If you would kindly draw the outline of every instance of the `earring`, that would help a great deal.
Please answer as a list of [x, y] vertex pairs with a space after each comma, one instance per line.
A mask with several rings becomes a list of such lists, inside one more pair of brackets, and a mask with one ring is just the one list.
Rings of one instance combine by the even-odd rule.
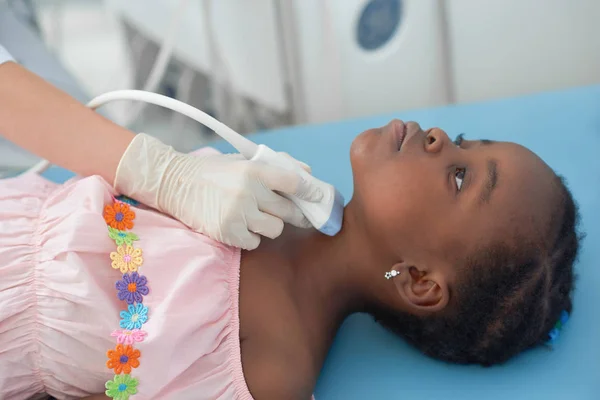
[[401, 273], [395, 270], [392, 270], [385, 273], [385, 278], [389, 280], [390, 279], [399, 275]]

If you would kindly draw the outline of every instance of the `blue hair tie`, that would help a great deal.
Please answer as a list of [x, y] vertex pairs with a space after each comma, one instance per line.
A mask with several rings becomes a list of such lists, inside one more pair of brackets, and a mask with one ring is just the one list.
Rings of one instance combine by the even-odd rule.
[[560, 332], [569, 319], [569, 314], [567, 311], [563, 310], [561, 313], [559, 320], [558, 320], [552, 330], [548, 333], [549, 338], [548, 343], [550, 344], [554, 344], [560, 336]]

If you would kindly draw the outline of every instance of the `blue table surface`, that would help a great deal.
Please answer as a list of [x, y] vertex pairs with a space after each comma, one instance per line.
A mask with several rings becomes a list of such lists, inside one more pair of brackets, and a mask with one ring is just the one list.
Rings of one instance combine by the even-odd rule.
[[[363, 399], [475, 400], [600, 399], [600, 319], [594, 310], [600, 303], [600, 268], [594, 260], [600, 260], [600, 158], [600, 86], [586, 87], [482, 103], [403, 112], [395, 114], [317, 125], [288, 128], [253, 135], [252, 140], [286, 152], [311, 165], [316, 176], [335, 185], [348, 200], [352, 193], [352, 178], [348, 154], [352, 139], [365, 129], [383, 125], [393, 118], [418, 121], [423, 127], [440, 126], [451, 135], [465, 133], [468, 138], [484, 138], [518, 142], [535, 151], [559, 173], [565, 176], [580, 207], [583, 231], [587, 234], [577, 268], [578, 278], [573, 315], [553, 350], [538, 349], [524, 353], [502, 366], [487, 369], [475, 366], [455, 366], [429, 359], [377, 325], [368, 316], [356, 315], [347, 320], [338, 334], [318, 382], [315, 395], [318, 400]], [[53, 180], [65, 180], [66, 171], [54, 168], [45, 174]], [[224, 151], [232, 150], [227, 144], [219, 143], [214, 146]]]

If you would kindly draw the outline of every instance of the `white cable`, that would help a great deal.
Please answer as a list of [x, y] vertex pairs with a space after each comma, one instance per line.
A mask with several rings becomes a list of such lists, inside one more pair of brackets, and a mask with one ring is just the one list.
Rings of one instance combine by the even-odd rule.
[[[171, 18], [164, 40], [161, 45], [157, 56], [147, 80], [142, 90], [149, 92], [155, 92], [165, 74], [175, 46], [175, 41], [181, 25], [181, 20], [189, 4], [189, 0], [180, 0], [178, 5]], [[127, 126], [132, 124], [143, 110], [145, 103], [142, 103], [133, 105], [130, 111], [121, 123], [122, 125]]]
[[[110, 102], [124, 100], [134, 100], [156, 105], [178, 112], [191, 118], [213, 130], [220, 136], [235, 147], [244, 156], [249, 159], [253, 157], [256, 152], [257, 145], [214, 118], [198, 109], [175, 99], [160, 94], [136, 90], [120, 90], [106, 93], [95, 98], [87, 104], [88, 108], [95, 109]], [[42, 160], [27, 171], [27, 173], [41, 173], [48, 169], [50, 162], [46, 160]]]

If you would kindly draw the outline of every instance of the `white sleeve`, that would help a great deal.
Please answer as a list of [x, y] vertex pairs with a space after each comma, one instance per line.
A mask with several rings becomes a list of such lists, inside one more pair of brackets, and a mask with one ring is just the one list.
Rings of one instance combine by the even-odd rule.
[[10, 61], [14, 61], [13, 57], [11, 56], [5, 48], [0, 45], [0, 65], [6, 62]]

